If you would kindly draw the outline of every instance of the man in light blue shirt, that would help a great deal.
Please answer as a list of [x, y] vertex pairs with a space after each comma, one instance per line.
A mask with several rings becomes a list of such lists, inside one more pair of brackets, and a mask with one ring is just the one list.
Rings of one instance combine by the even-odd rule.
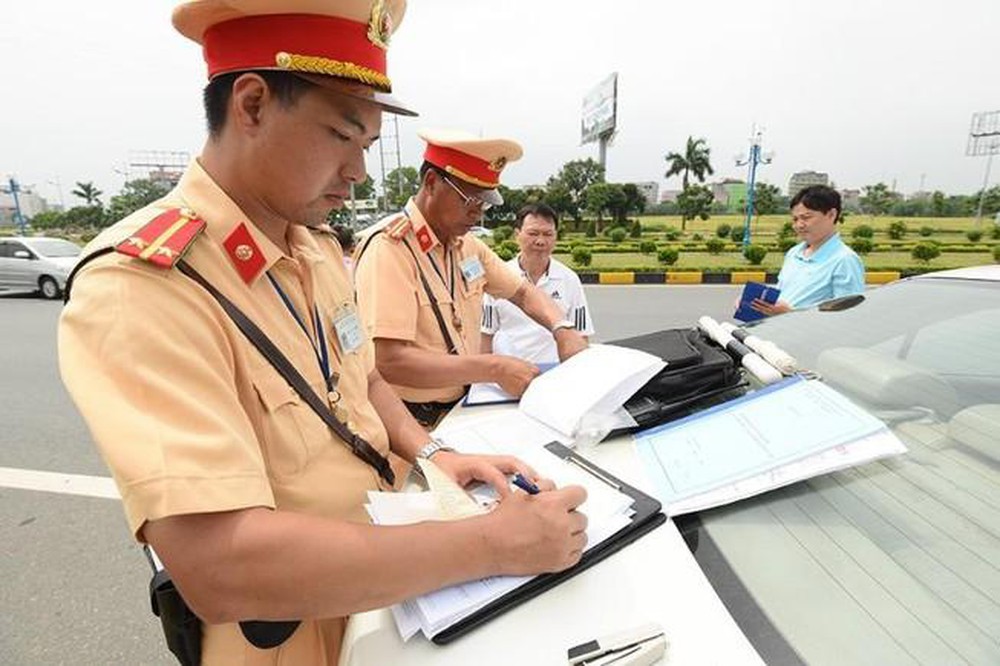
[[836, 227], [841, 211], [841, 198], [838, 192], [827, 186], [817, 185], [805, 188], [795, 195], [790, 204], [793, 227], [802, 241], [787, 252], [778, 279], [779, 299], [774, 305], [761, 300], [754, 300], [752, 307], [763, 314], [772, 315], [812, 306], [837, 297], [864, 293], [864, 266], [855, 252], [842, 241]]

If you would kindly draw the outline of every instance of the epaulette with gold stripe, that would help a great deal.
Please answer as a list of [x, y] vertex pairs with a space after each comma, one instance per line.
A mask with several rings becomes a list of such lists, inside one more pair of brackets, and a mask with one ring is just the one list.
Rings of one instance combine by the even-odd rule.
[[206, 223], [197, 217], [193, 211], [185, 208], [174, 208], [166, 211], [153, 219], [115, 247], [117, 252], [138, 258], [163, 268], [172, 268], [189, 248], [197, 236], [204, 230]]
[[412, 227], [411, 220], [406, 216], [400, 216], [398, 219], [389, 224], [386, 228], [385, 232], [388, 237], [396, 241], [401, 240]]

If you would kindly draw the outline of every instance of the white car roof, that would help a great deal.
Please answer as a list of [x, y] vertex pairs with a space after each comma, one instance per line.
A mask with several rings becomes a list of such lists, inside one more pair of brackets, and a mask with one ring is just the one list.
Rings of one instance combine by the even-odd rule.
[[946, 278], [972, 280], [993, 281], [1000, 282], [1000, 264], [994, 264], [992, 265], [987, 265], [939, 271], [918, 276], [920, 279], [933, 278]]

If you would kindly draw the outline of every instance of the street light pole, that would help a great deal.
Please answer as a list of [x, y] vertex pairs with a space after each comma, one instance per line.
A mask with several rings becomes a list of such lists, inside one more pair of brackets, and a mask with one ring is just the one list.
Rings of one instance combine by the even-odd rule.
[[988, 156], [984, 179], [979, 199], [976, 217], [976, 227], [980, 227], [984, 202], [989, 181], [994, 152], [990, 152]]
[[736, 159], [736, 166], [748, 165], [748, 189], [746, 201], [746, 215], [744, 224], [743, 243], [743, 249], [746, 250], [750, 243], [751, 225], [754, 208], [756, 170], [758, 165], [771, 163], [771, 158], [762, 156], [761, 149], [762, 132], [754, 127], [751, 134], [749, 155], [746, 160]]
[[19, 200], [18, 193], [21, 188], [13, 176], [8, 176], [8, 187], [1, 190], [12, 195], [15, 209], [14, 220], [18, 227], [21, 235], [25, 235], [26, 231], [26, 221], [22, 213]]

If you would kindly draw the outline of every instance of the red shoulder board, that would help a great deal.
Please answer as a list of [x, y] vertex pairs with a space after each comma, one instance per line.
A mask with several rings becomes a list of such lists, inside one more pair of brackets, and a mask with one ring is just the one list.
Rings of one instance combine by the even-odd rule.
[[396, 220], [388, 225], [385, 232], [388, 237], [397, 241], [401, 239], [411, 228], [411, 222], [409, 218], [405, 216], [401, 216]]
[[206, 225], [204, 221], [198, 219], [192, 210], [177, 207], [164, 212], [140, 228], [127, 239], [116, 246], [116, 251], [151, 263], [162, 268], [171, 268], [177, 263]]

